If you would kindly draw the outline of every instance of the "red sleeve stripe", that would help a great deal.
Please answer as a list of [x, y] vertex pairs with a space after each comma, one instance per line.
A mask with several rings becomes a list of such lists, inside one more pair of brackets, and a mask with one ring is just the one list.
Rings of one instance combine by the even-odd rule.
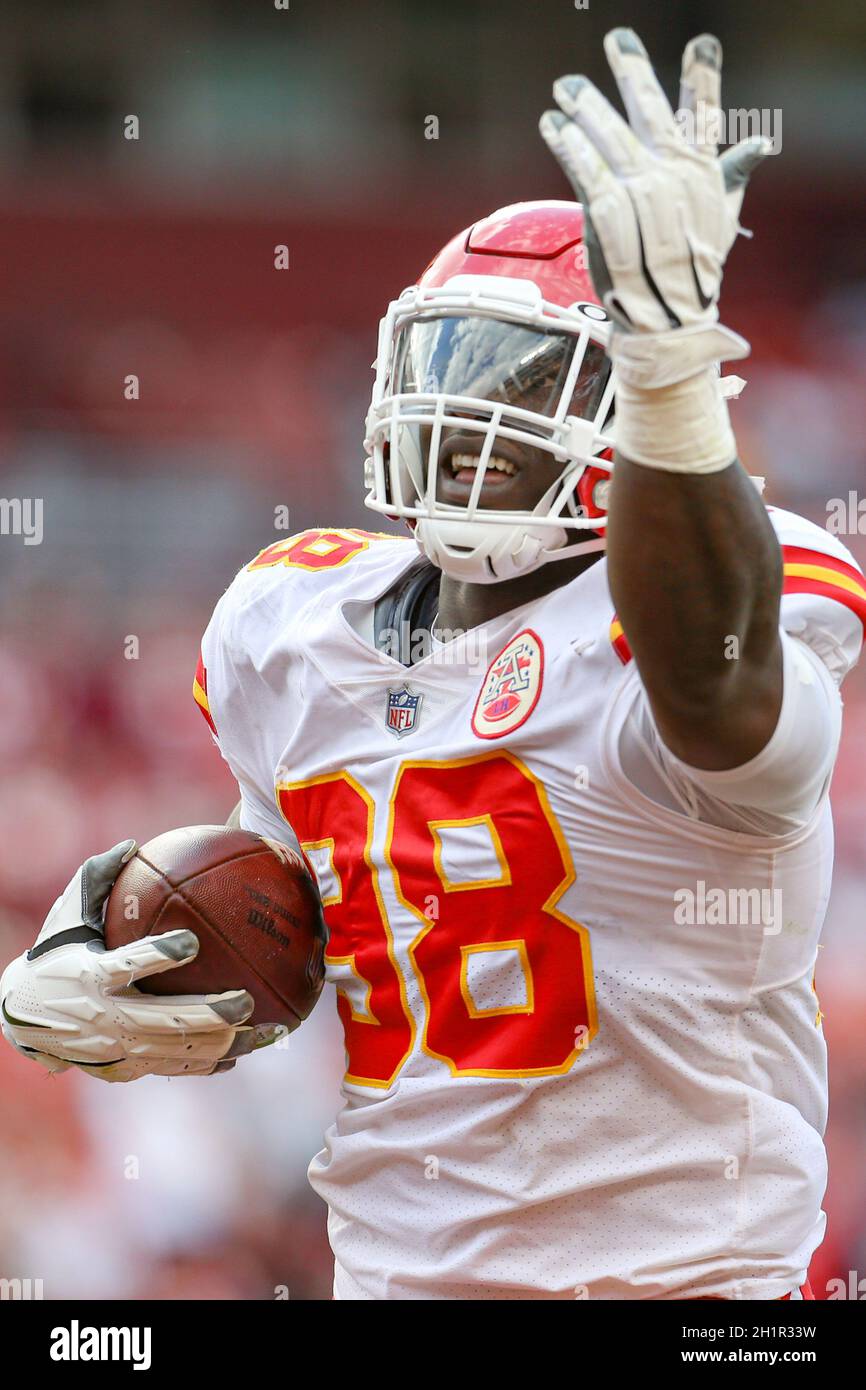
[[624, 633], [622, 625], [615, 614], [610, 626], [609, 634], [611, 643], [622, 664], [626, 665], [632, 658], [632, 653]]
[[836, 583], [803, 576], [789, 576], [786, 570], [783, 588], [783, 595], [810, 594], [826, 598], [837, 602], [850, 609], [866, 627], [866, 591], [853, 592], [841, 587]]
[[782, 552], [786, 572], [789, 565], [807, 565], [833, 571], [852, 580], [861, 589], [866, 591], [866, 579], [858, 567], [827, 553], [793, 546], [782, 546]]
[[207, 674], [202, 655], [200, 652], [198, 659], [194, 680], [198, 685], [206, 698], [207, 690]]
[[202, 656], [199, 655], [197, 666], [192, 688], [194, 700], [212, 732], [216, 735], [217, 731], [211, 715], [207, 693], [207, 675]]
[[830, 599], [847, 607], [866, 625], [866, 580], [856, 567], [820, 552], [790, 547], [783, 547], [784, 568], [783, 595], [810, 594]]

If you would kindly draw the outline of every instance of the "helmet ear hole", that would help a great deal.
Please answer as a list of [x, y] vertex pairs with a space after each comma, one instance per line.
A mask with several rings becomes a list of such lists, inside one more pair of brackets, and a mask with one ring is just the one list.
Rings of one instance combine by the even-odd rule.
[[[585, 468], [576, 488], [576, 493], [583, 515], [591, 520], [599, 520], [607, 516], [607, 499], [610, 482], [610, 469], [590, 466]], [[605, 450], [601, 457], [611, 458], [613, 450]]]

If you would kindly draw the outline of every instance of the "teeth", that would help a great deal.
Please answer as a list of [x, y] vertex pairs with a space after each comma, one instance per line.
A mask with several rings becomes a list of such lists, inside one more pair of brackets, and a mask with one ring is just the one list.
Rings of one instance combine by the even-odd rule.
[[[478, 455], [454, 454], [451, 460], [451, 464], [454, 475], [465, 468], [477, 468], [479, 461]], [[513, 476], [518, 470], [513, 463], [493, 454], [488, 461], [488, 468]]]

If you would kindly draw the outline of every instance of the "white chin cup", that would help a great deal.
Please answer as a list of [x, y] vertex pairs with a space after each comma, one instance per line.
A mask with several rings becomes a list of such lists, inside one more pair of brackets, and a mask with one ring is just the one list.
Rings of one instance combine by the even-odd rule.
[[490, 522], [423, 518], [417, 521], [414, 531], [416, 542], [430, 561], [452, 578], [469, 583], [497, 583], [528, 574], [556, 556], [552, 554], [566, 545], [567, 537], [565, 528], [528, 528], [523, 524], [511, 526]]

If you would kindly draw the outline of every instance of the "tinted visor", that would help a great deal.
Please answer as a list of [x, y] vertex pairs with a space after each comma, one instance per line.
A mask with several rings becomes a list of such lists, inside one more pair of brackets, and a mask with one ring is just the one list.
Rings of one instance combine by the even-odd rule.
[[[505, 321], [469, 315], [460, 317], [434, 317], [415, 319], [398, 330], [395, 347], [393, 392], [419, 392], [479, 398], [553, 417], [561, 403], [563, 390], [580, 340], [574, 334], [540, 331]], [[596, 415], [611, 366], [602, 346], [588, 340], [566, 414], [592, 420]]]

